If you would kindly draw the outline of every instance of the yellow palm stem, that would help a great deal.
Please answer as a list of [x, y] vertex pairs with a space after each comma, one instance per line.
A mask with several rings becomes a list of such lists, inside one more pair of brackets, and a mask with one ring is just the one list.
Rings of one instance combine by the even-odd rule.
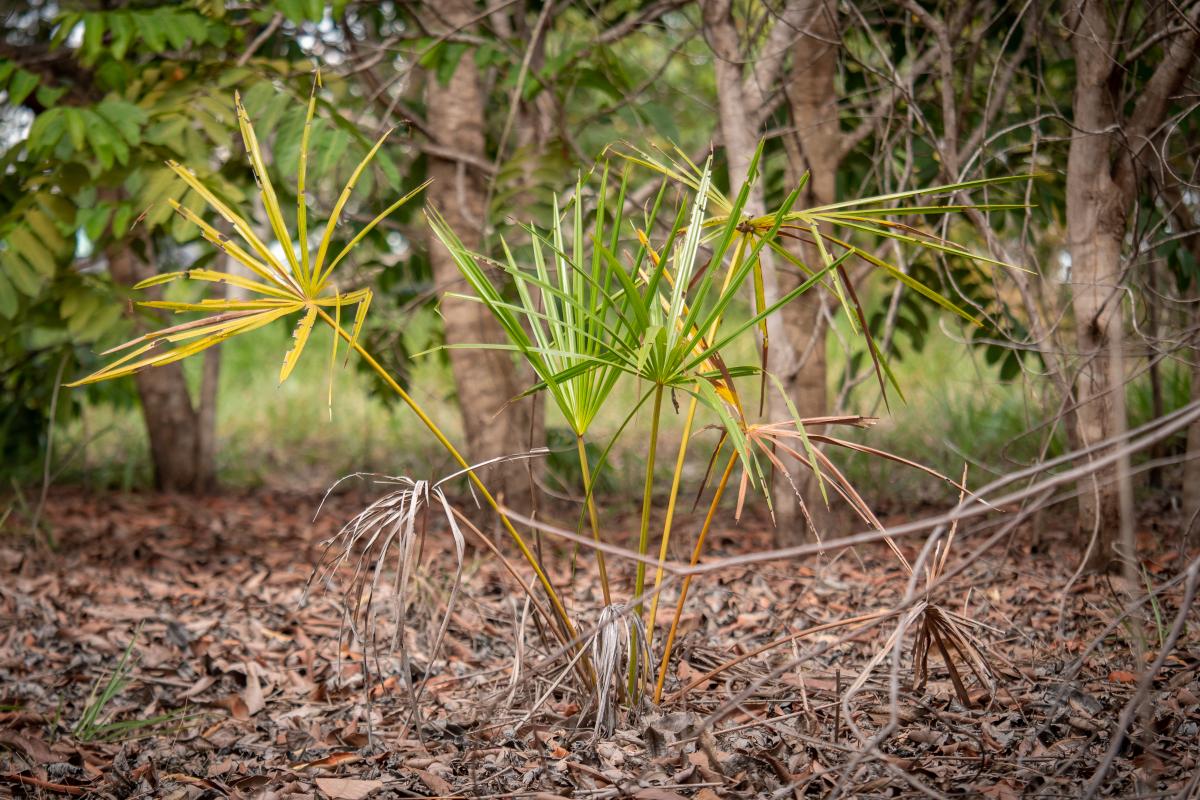
[[[690, 585], [692, 576], [687, 574], [683, 581], [672, 621], [664, 648], [655, 688], [654, 699], [655, 704], [660, 702], [671, 653]], [[730, 455], [729, 460], [715, 491], [691, 557], [690, 566], [694, 567], [698, 562], [708, 532], [729, 479], [737, 463], [738, 455], [736, 449]]]
[[[652, 503], [653, 477], [664, 387], [659, 384], [655, 390], [648, 455], [646, 461], [645, 477], [638, 550], [640, 555], [646, 555], [649, 545], [649, 520]], [[635, 609], [640, 616], [643, 612], [642, 595], [645, 583], [645, 562], [639, 560], [636, 570], [634, 596], [635, 596]]]
[[[685, 423], [680, 442], [665, 519], [654, 583], [655, 591], [659, 588], [664, 575], [664, 566], [667, 556], [675, 509], [688, 445], [698, 404], [698, 398], [693, 394], [685, 419]], [[647, 648], [651, 646], [655, 633], [658, 606], [661, 594], [656, 591], [653, 598], [647, 628]]]
[[410, 408], [456, 462], [465, 469], [468, 477], [494, 511], [526, 560], [530, 565], [549, 598], [568, 640], [577, 639], [577, 633], [560, 599], [538, 561], [522, 537], [504, 513], [493, 496], [460, 453], [422, 408], [379, 363], [366, 349], [338, 324], [322, 309], [317, 309], [320, 315], [367, 363]]
[[[648, 456], [647, 454], [638, 551], [639, 555], [646, 556], [649, 544], [649, 519], [652, 500], [654, 470], [664, 387], [661, 383], [655, 387]], [[633, 636], [634, 646], [630, 648], [629, 661], [628, 689], [630, 698], [636, 702], [641, 693], [638, 684], [639, 646], [636, 631]], [[639, 560], [636, 567], [634, 594], [636, 613], [640, 616], [645, 612], [641, 598], [645, 584], [645, 562]]]

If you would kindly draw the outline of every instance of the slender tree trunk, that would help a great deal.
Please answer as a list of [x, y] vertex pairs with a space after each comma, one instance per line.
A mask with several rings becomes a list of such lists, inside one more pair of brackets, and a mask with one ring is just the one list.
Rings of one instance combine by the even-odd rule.
[[[1184, 524], [1193, 526], [1185, 534], [1197, 529], [1196, 525], [1200, 523], [1200, 421], [1191, 424], [1187, 429], [1185, 457], [1181, 491], [1181, 501], [1184, 514]], [[1194, 295], [1191, 302], [1190, 348], [1184, 348], [1184, 360], [1190, 367], [1190, 403], [1200, 402], [1200, 281], [1193, 281], [1190, 288]], [[1180, 187], [1171, 181], [1163, 186], [1164, 211], [1169, 215], [1174, 232], [1196, 231], [1197, 218], [1187, 205]], [[1192, 232], [1184, 241], [1194, 262], [1200, 263], [1200, 233]]]
[[[811, 173], [800, 203], [804, 208], [834, 202], [837, 170], [840, 158], [840, 138], [835, 80], [838, 58], [836, 4], [830, 0], [821, 0], [811, 14], [809, 25], [792, 46], [792, 63], [785, 89], [794, 130], [784, 140], [788, 155], [788, 184], [795, 185], [806, 171]], [[819, 416], [830, 413], [827, 382], [825, 292], [815, 289], [802, 295], [779, 311], [783, 339], [787, 342], [771, 365], [801, 416]], [[807, 538], [793, 487], [797, 487], [816, 528], [823, 533], [837, 522], [840, 516], [826, 505], [811, 471], [797, 463], [789, 462], [790, 474], [775, 473], [773, 495], [777, 518], [776, 541], [781, 546], [797, 544]], [[790, 242], [792, 250], [809, 267], [821, 265], [821, 255], [814, 246]], [[777, 271], [780, 292], [789, 291], [806, 277], [791, 269]], [[772, 420], [786, 419], [790, 413], [783, 398], [773, 393], [770, 404]]]
[[[1106, 9], [1098, 2], [1083, 3], [1072, 36], [1077, 72], [1072, 115], [1076, 131], [1069, 148], [1066, 187], [1067, 231], [1077, 352], [1081, 360], [1076, 383], [1078, 407], [1076, 422], [1080, 445], [1089, 446], [1123, 432], [1124, 420], [1116, 419], [1113, 393], [1125, 389], [1112, 381], [1110, 345], [1113, 338], [1122, 339], [1116, 328], [1122, 325], [1120, 286], [1121, 255], [1128, 214], [1122, 191], [1113, 180], [1109, 130], [1117, 123], [1108, 81], [1114, 65], [1109, 50], [1109, 29]], [[1079, 524], [1083, 537], [1097, 537], [1087, 565], [1102, 570], [1113, 561], [1119, 511], [1116, 469], [1111, 467], [1098, 471], [1080, 485]]]
[[[144, 370], [134, 375], [150, 445], [156, 487], [167, 491], [202, 492], [210, 490], [216, 484], [213, 451], [213, 414], [200, 414], [192, 405], [181, 363], [177, 362]], [[108, 254], [110, 274], [117, 283], [128, 286], [151, 275], [153, 271], [137, 255], [127, 242], [111, 249]], [[216, 361], [205, 364], [205, 373], [212, 373], [207, 382], [216, 382]], [[215, 407], [215, 390], [209, 390], [209, 398]]]
[[[763, 54], [765, 59], [778, 58], [779, 42], [793, 41], [792, 52], [796, 62], [787, 95], [800, 132], [786, 140], [789, 152], [789, 180], [797, 180], [808, 165], [818, 165], [803, 203], [817, 202], [817, 198], [832, 198], [837, 163], [837, 122], [833, 82], [837, 55], [836, 47], [826, 42], [837, 35], [832, 4], [822, 0], [821, 8], [809, 9], [797, 2], [787, 3], [778, 22], [780, 38], [772, 37]], [[705, 38], [713, 52], [721, 137], [725, 148], [731, 188], [736, 191], [747, 172], [758, 138], [766, 87], [759, 85], [761, 74], [744, 75], [742, 53], [731, 0], [703, 0], [702, 13]], [[825, 333], [819, 290], [798, 298], [767, 321], [769, 348], [767, 368], [778, 376], [802, 416], [815, 416], [827, 413]], [[797, 490], [819, 532], [831, 526], [838, 516], [828, 511], [809, 470], [800, 465], [790, 465], [789, 474], [775, 473], [772, 489], [777, 541], [785, 545], [807, 539], [807, 525], [800, 512]], [[770, 305], [801, 279], [790, 270], [781, 270], [769, 253], [762, 254], [765, 301]], [[768, 413], [773, 421], [791, 416], [785, 400], [770, 388]], [[750, 191], [746, 213], [761, 214], [766, 207], [760, 182]], [[797, 35], [797, 21], [806, 15], [812, 26], [804, 35]], [[801, 252], [801, 258], [812, 264], [817, 255]]]
[[[1136, 197], [1143, 153], [1195, 62], [1200, 8], [1193, 7], [1177, 34], [1167, 37], [1162, 60], [1140, 90], [1129, 118], [1120, 112], [1113, 71], [1130, 67], [1119, 60], [1120, 43], [1113, 42], [1109, 17], [1110, 5], [1096, 0], [1085, 0], [1069, 6], [1066, 20], [1075, 57], [1076, 85], [1073, 100], [1073, 129], [1067, 164], [1067, 241], [1070, 254], [1076, 345], [1081, 362], [1076, 384], [1078, 407], [1076, 419], [1079, 441], [1084, 447], [1124, 433], [1126, 428], [1121, 273], [1121, 258], [1130, 210]], [[1080, 486], [1080, 526], [1083, 537], [1098, 536], [1087, 565], [1093, 569], [1110, 569], [1122, 563], [1132, 569], [1133, 549], [1132, 495], [1127, 457], [1087, 478]], [[1119, 531], [1122, 547], [1121, 559], [1114, 559]]]
[[[738, 35], [732, 15], [732, 0], [705, 0], [701, 3], [705, 37], [713, 53], [720, 132], [725, 151], [731, 188], [734, 194], [746, 176], [758, 139], [758, 133], [753, 123], [757, 110], [748, 107], [743, 86], [742, 58]], [[761, 183], [756, 184], [747, 203], [746, 214], [760, 214], [764, 207]]]
[[[527, 451], [533, 405], [527, 400], [507, 405], [530, 385], [507, 352], [481, 349], [454, 349], [449, 352], [467, 440], [468, 459], [478, 461]], [[479, 73], [471, 52], [460, 59], [446, 86], [430, 76], [426, 86], [429, 128], [439, 136], [437, 144], [481, 161], [486, 160], [484, 126], [487, 111]], [[430, 155], [429, 175], [434, 180], [428, 191], [429, 202], [442, 213], [467, 247], [480, 251], [484, 241], [486, 185], [480, 173], [462, 162]], [[506, 341], [503, 332], [486, 309], [476, 302], [445, 296], [440, 304], [448, 344], [486, 344]], [[430, 259], [437, 285], [448, 292], [467, 290], [451, 255], [430, 235]], [[527, 484], [524, 469], [499, 468], [488, 481], [498, 495], [504, 493], [510, 502], [517, 502]], [[478, 11], [470, 0], [449, 0], [438, 8], [444, 23], [470, 31]]]

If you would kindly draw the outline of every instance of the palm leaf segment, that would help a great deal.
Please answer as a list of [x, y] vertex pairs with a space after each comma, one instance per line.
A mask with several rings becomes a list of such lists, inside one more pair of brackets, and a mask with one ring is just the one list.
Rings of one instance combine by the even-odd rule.
[[[243, 289], [251, 296], [245, 299], [212, 298], [189, 302], [157, 300], [139, 302], [141, 306], [177, 312], [201, 312], [207, 316], [150, 332], [107, 351], [103, 355], [122, 353], [115, 361], [69, 386], [76, 386], [130, 375], [143, 369], [179, 361], [238, 335], [249, 332], [294, 314], [300, 314], [291, 349], [285, 354], [279, 378], [284, 382], [297, 364], [318, 317], [338, 329], [343, 308], [356, 307], [350, 346], [354, 349], [373, 295], [367, 288], [340, 294], [332, 280], [334, 271], [371, 230], [425, 187], [425, 183], [397, 200], [365, 226], [331, 259], [329, 253], [334, 231], [357, 182], [391, 132], [385, 132], [357, 166], [333, 208], [314, 256], [310, 252], [305, 185], [309, 139], [321, 77], [317, 74], [308, 103], [297, 176], [297, 241], [290, 235], [255, 132], [239, 95], [235, 101], [240, 130], [274, 238], [271, 245], [261, 239], [247, 218], [226, 204], [190, 169], [171, 160], [166, 163], [192, 191], [196, 192], [233, 230], [240, 242], [224, 234], [176, 200], [168, 200], [175, 211], [201, 229], [202, 236], [232, 260], [243, 266], [252, 277], [205, 269], [194, 269], [157, 275], [135, 285], [136, 290], [183, 279], [232, 285]], [[338, 335], [334, 335], [331, 364], [336, 357]]]
[[[546, 389], [575, 435], [584, 436], [622, 373], [612, 361], [612, 351], [630, 351], [618, 319], [614, 320], [614, 278], [596, 247], [589, 256], [585, 254], [586, 241], [605, 242], [615, 249], [621, 224], [608, 225], [607, 169], [592, 220], [585, 230], [584, 181], [580, 178], [564, 211], [560, 209], [558, 196], [553, 200], [553, 223], [548, 230], [523, 225], [529, 237], [533, 269], [522, 268], [507, 241], [501, 238], [504, 260], [495, 260], [469, 250], [436, 210], [427, 211], [432, 230], [451, 254], [474, 294], [452, 294], [458, 298], [483, 304], [505, 330], [508, 344], [462, 344], [448, 347], [499, 349], [519, 352], [540, 379], [537, 389]], [[516, 297], [509, 299], [502, 285], [490, 276], [490, 267], [497, 267], [516, 289]], [[624, 201], [625, 185], [623, 181], [616, 201], [617, 215]]]
[[[803, 209], [793, 208], [794, 196], [774, 211], [760, 216], [742, 216], [742, 204], [729, 198], [705, 179], [705, 171], [676, 148], [674, 155], [654, 156], [627, 144], [614, 150], [624, 159], [662, 175], [667, 180], [708, 194], [710, 213], [704, 222], [705, 241], [723, 240], [732, 222], [737, 237], [733, 247], [752, 249], [754, 243], [765, 243], [770, 250], [806, 275], [817, 278], [842, 304], [853, 331], [864, 336], [886, 400], [885, 378], [904, 397], [870, 334], [863, 306], [841, 262], [848, 257], [863, 260], [944, 309], [975, 325], [981, 321], [945, 296], [852, 240], [851, 235], [893, 240], [904, 246], [944, 256], [956, 256], [975, 263], [1022, 269], [976, 252], [961, 244], [888, 217], [938, 218], [971, 210], [987, 212], [1029, 208], [1022, 203], [909, 204], [920, 196], [949, 195], [1039, 177], [1025, 174], [994, 177], [857, 199]], [[805, 264], [783, 245], [782, 237], [810, 243], [822, 259], [819, 265]], [[752, 268], [756, 311], [766, 307], [764, 279], [755, 249]], [[765, 318], [759, 321], [763, 371], [767, 370], [768, 334]], [[761, 142], [754, 161], [762, 155]]]

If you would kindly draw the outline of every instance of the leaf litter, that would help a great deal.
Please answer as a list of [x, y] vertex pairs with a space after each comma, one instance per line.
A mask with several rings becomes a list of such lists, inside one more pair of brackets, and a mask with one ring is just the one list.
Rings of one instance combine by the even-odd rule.
[[[46, 513], [58, 550], [37, 546], [13, 515], [0, 546], [0, 797], [323, 797], [335, 799], [437, 797], [713, 798], [865, 796], [1081, 796], [1090, 786], [1103, 795], [1197, 796], [1200, 791], [1200, 612], [1188, 609], [1172, 642], [1171, 629], [1185, 595], [1185, 566], [1200, 555], [1157, 544], [1177, 540], [1148, 529], [1142, 535], [1144, 586], [1101, 577], [1071, 578], [1077, 554], [1069, 541], [1070, 520], [1044, 514], [1037, 533], [1024, 529], [954, 573], [968, 549], [936, 553], [936, 570], [952, 573], [937, 602], [924, 598], [897, 614], [909, 577], [883, 544], [796, 561], [736, 567], [695, 579], [661, 707], [613, 717], [562, 677], [564, 660], [511, 574], [491, 550], [452, 534], [443, 517], [430, 516], [427, 537], [398, 536], [414, 561], [385, 563], [379, 581], [403, 581], [404, 596], [375, 597], [354, 560], [334, 565], [306, 592], [327, 543], [377, 497], [357, 489], [332, 494], [314, 524], [319, 496], [266, 490], [198, 499], [152, 494], [95, 495], [64, 488], [53, 493]], [[577, 617], [610, 633], [593, 641], [593, 652], [614, 648], [613, 616], [585, 559], [558, 558], [547, 539], [545, 564]], [[710, 551], [715, 558], [770, 548], [765, 519], [713, 526]], [[628, 587], [633, 565], [609, 559], [615, 585]], [[403, 605], [369, 620], [361, 616], [371, 601]], [[694, 514], [679, 520], [681, 532], [699, 528]], [[659, 640], [671, 617], [659, 613]], [[914, 562], [920, 548], [900, 542]]]

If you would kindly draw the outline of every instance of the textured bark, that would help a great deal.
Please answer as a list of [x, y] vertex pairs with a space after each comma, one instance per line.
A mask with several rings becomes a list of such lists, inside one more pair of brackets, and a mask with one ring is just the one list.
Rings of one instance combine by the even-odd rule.
[[[163, 490], [199, 493], [213, 489], [215, 482], [213, 414], [200, 414], [192, 405], [181, 363], [176, 362], [140, 371], [134, 376], [149, 440], [156, 487]], [[150, 276], [153, 270], [127, 245], [114, 248], [108, 254], [110, 274], [117, 283], [129, 286]], [[212, 367], [206, 365], [206, 373], [211, 373], [209, 380], [216, 382], [215, 361]], [[215, 406], [215, 390], [211, 398]]]
[[[1131, 208], [1137, 192], [1139, 159], [1195, 58], [1195, 25], [1169, 40], [1164, 59], [1144, 86], [1129, 121], [1119, 116], [1112, 77], [1119, 64], [1108, 18], [1108, 4], [1087, 0], [1073, 7], [1067, 18], [1076, 65], [1076, 87], [1073, 100], [1074, 133], [1070, 145], [1067, 169], [1067, 241], [1070, 254], [1077, 353], [1081, 360], [1076, 385], [1078, 438], [1084, 447], [1124, 433], [1123, 319], [1121, 313], [1121, 254]], [[1120, 463], [1100, 470], [1080, 487], [1080, 531], [1084, 537], [1098, 536], [1087, 565], [1093, 569], [1110, 569], [1120, 563], [1115, 559], [1119, 519], [1130, 539], [1132, 527], [1128, 470]]]
[[[530, 385], [507, 352], [481, 349], [452, 349], [449, 353], [467, 440], [467, 458], [476, 461], [524, 452], [529, 448], [533, 406], [528, 400], [506, 405]], [[484, 126], [486, 100], [472, 53], [463, 55], [446, 86], [429, 77], [426, 88], [429, 128], [438, 136], [436, 144], [486, 162]], [[481, 174], [461, 161], [430, 155], [429, 175], [434, 180], [428, 191], [428, 199], [443, 215], [468, 248], [480, 251], [484, 240], [486, 184]], [[440, 305], [448, 345], [505, 342], [504, 333], [483, 305], [446, 295]], [[430, 235], [430, 255], [435, 281], [443, 291], [467, 291], [450, 254]], [[497, 468], [486, 480], [495, 493], [506, 495], [510, 503], [519, 503], [529, 485], [524, 468]], [[452, 0], [438, 5], [439, 17], [445, 24], [470, 31], [478, 10], [469, 0]]]
[[[811, 174], [799, 203], [803, 208], [834, 202], [837, 171], [841, 155], [835, 78], [838, 58], [836, 4], [830, 0], [820, 0], [812, 10], [807, 27], [792, 46], [792, 63], [785, 90], [794, 131], [784, 139], [788, 154], [788, 184], [795, 185], [806, 171]], [[821, 416], [830, 413], [827, 385], [825, 293], [816, 290], [807, 292], [780, 310], [779, 315], [785, 347], [779, 348], [772, 367], [801, 416]], [[799, 543], [808, 538], [792, 486], [797, 487], [815, 526], [823, 535], [840, 521], [837, 512], [827, 507], [810, 470], [793, 463], [789, 475], [776, 473], [773, 495], [778, 522], [776, 540], [780, 547]], [[814, 246], [788, 242], [805, 265], [821, 264], [821, 256]], [[777, 271], [780, 292], [787, 293], [804, 278], [794, 271]], [[784, 419], [790, 413], [782, 397], [771, 395], [771, 419]]]
[[[790, 40], [793, 65], [786, 94], [798, 131], [786, 140], [789, 153], [789, 181], [797, 181], [808, 165], [818, 165], [801, 205], [832, 199], [838, 158], [836, 103], [833, 84], [837, 55], [836, 46], [826, 43], [837, 35], [832, 3], [788, 2], [767, 38], [768, 42], [754, 72], [744, 76], [744, 61], [730, 0], [704, 0], [702, 10], [705, 37], [714, 55], [720, 131], [729, 167], [730, 186], [736, 188], [746, 174], [758, 140], [760, 123], [765, 119], [765, 88], [780, 68]], [[821, 311], [822, 295], [816, 290], [800, 297], [768, 319], [769, 355], [767, 368], [778, 376], [802, 417], [827, 414], [825, 328]], [[775, 473], [771, 493], [776, 519], [776, 540], [783, 545], [806, 540], [808, 531], [795, 493], [798, 489], [815, 527], [823, 535], [839, 518], [827, 509], [809, 470], [796, 463], [787, 474]], [[765, 302], [772, 303], [801, 280], [793, 271], [778, 269], [773, 258], [762, 255]], [[767, 413], [773, 421], [791, 417], [784, 398], [771, 390]], [[760, 183], [751, 190], [746, 213], [761, 214], [765, 205]], [[815, 264], [819, 256], [801, 251], [801, 258]], [[803, 23], [812, 26], [798, 35]]]
[[[759, 110], [748, 108], [743, 83], [742, 57], [738, 34], [733, 20], [731, 0], [705, 0], [701, 3], [705, 37], [714, 55], [714, 69], [718, 104], [719, 126], [728, 166], [731, 186], [737, 187], [745, 177], [758, 141], [757, 127], [753, 122]], [[761, 213], [763, 209], [763, 195], [760, 182], [753, 189], [747, 204], [747, 214]]]

